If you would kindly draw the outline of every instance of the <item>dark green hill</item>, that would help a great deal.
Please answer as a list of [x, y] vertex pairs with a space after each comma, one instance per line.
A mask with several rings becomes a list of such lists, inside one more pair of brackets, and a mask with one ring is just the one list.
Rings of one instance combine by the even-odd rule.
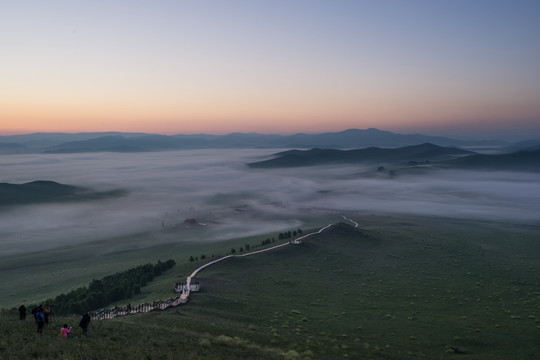
[[249, 167], [258, 168], [292, 167], [322, 165], [333, 164], [353, 164], [358, 163], [371, 164], [392, 163], [396, 164], [414, 162], [416, 163], [425, 162], [446, 160], [450, 158], [472, 154], [473, 152], [455, 148], [442, 147], [428, 143], [423, 144], [397, 148], [383, 148], [373, 147], [362, 149], [347, 150], [325, 149], [316, 148], [308, 150], [291, 150], [275, 154], [277, 157], [273, 159], [248, 164]]
[[123, 195], [125, 191], [119, 190], [115, 190], [104, 192], [96, 192], [85, 188], [62, 184], [52, 181], [47, 181], [41, 180], [20, 184], [0, 183], [0, 206], [52, 202], [59, 202], [98, 199], [106, 197]]
[[540, 172], [540, 150], [535, 150], [533, 151], [521, 151], [505, 154], [486, 155], [480, 154], [476, 154], [445, 162], [445, 165], [455, 168], [488, 170], [509, 171], [517, 171]]

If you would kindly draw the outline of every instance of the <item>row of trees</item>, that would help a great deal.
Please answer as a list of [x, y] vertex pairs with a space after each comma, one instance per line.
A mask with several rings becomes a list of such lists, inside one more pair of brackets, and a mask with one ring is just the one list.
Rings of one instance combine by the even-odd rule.
[[133, 268], [126, 271], [107, 276], [98, 280], [94, 279], [87, 287], [81, 287], [71, 291], [66, 294], [62, 294], [53, 299], [46, 300], [46, 303], [51, 305], [54, 312], [61, 314], [79, 313], [79, 314], [106, 306], [117, 301], [129, 298], [136, 294], [140, 293], [140, 289], [153, 279], [154, 277], [175, 266], [175, 261], [171, 259], [164, 262], [160, 261], [155, 264], [150, 263]]
[[278, 239], [279, 238], [280, 240], [287, 239], [293, 237], [295, 237], [302, 234], [302, 230], [301, 229], [297, 229], [297, 230], [285, 232], [286, 233], [279, 233]]

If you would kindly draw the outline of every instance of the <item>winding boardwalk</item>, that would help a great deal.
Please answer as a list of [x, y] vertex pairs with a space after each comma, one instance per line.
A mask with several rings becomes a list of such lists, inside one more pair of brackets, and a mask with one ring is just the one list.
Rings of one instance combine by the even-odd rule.
[[[285, 243], [268, 248], [248, 253], [237, 255], [228, 255], [210, 262], [201, 266], [193, 271], [191, 275], [187, 277], [186, 281], [187, 287], [189, 289], [191, 283], [191, 279], [195, 277], [197, 273], [207, 267], [212, 265], [216, 263], [232, 257], [242, 257], [249, 256], [266, 252], [274, 250], [292, 244], [289, 242]], [[329, 228], [335, 224], [330, 224], [326, 226], [315, 232], [307, 234], [294, 240], [299, 241], [313, 235], [318, 234]], [[189, 291], [187, 289], [188, 295], [189, 298]]]
[[[118, 316], [133, 314], [140, 312], [146, 312], [156, 310], [162, 310], [180, 305], [187, 302], [189, 298], [190, 292], [191, 281], [199, 272], [208, 267], [221, 261], [234, 257], [242, 257], [254, 255], [274, 250], [291, 244], [291, 242], [287, 242], [282, 244], [260, 250], [238, 255], [227, 255], [218, 259], [214, 260], [203, 265], [194, 270], [186, 279], [186, 285], [180, 295], [174, 298], [169, 299], [165, 301], [157, 301], [151, 304], [143, 304], [133, 308], [125, 308], [98, 313], [93, 316], [94, 319], [109, 319]], [[336, 224], [330, 224], [314, 232], [307, 234], [293, 240], [296, 241], [300, 241], [311, 236], [319, 234]], [[344, 216], [342, 216], [344, 220], [351, 222], [355, 228], [358, 227], [358, 223]]]
[[357, 228], [359, 224], [351, 219], [344, 216], [342, 216], [345, 220], [350, 222], [353, 223], [355, 228]]

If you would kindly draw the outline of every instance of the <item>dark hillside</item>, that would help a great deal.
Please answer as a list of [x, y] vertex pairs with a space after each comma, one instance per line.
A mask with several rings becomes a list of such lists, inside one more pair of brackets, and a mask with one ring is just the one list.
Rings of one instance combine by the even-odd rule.
[[95, 192], [85, 188], [62, 184], [52, 181], [47, 181], [41, 180], [20, 184], [0, 183], [0, 206], [4, 206], [24, 204], [71, 201], [97, 199], [112, 196], [119, 196], [124, 194], [125, 192], [121, 190], [115, 190], [104, 192]]
[[60, 184], [52, 181], [35, 181], [23, 184], [18, 184], [0, 183], [0, 205], [19, 204], [25, 203], [44, 202], [55, 200], [59, 201], [69, 199], [75, 197], [82, 189], [73, 186]]
[[259, 162], [249, 163], [248, 166], [254, 168], [293, 167], [335, 164], [353, 164], [358, 163], [371, 164], [392, 163], [396, 164], [414, 162], [439, 161], [465, 155], [472, 154], [473, 152], [456, 148], [452, 148], [442, 147], [428, 143], [404, 147], [400, 148], [383, 148], [373, 147], [362, 149], [347, 150], [325, 149], [316, 148], [308, 150], [293, 150], [277, 153], [276, 158]]
[[495, 170], [497, 171], [515, 171], [538, 172], [540, 171], [540, 150], [535, 150], [533, 151], [522, 151], [506, 154], [487, 155], [479, 154], [472, 155], [461, 158], [448, 161], [444, 164], [453, 167], [467, 169]]

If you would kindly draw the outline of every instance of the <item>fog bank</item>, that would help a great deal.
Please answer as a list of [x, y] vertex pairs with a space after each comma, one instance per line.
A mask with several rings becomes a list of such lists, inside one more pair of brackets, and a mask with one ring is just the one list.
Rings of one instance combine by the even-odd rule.
[[[540, 210], [540, 174], [442, 171], [417, 175], [404, 175], [393, 178], [363, 176], [363, 172], [376, 170], [353, 166], [286, 169], [250, 169], [244, 164], [259, 160], [273, 152], [267, 149], [251, 150], [203, 150], [144, 153], [54, 154], [1, 156], [0, 161], [0, 182], [23, 183], [38, 180], [50, 180], [65, 184], [87, 187], [100, 191], [122, 188], [128, 190], [128, 194], [122, 197], [76, 203], [41, 204], [0, 208], [0, 256], [63, 246], [75, 246], [114, 237], [147, 232], [154, 234], [151, 241], [132, 245], [142, 247], [172, 241], [211, 240], [290, 230], [301, 227], [308, 214], [341, 211], [367, 213], [401, 213], [533, 223], [538, 225]], [[182, 223], [188, 218], [195, 218], [201, 224], [189, 227]]]

